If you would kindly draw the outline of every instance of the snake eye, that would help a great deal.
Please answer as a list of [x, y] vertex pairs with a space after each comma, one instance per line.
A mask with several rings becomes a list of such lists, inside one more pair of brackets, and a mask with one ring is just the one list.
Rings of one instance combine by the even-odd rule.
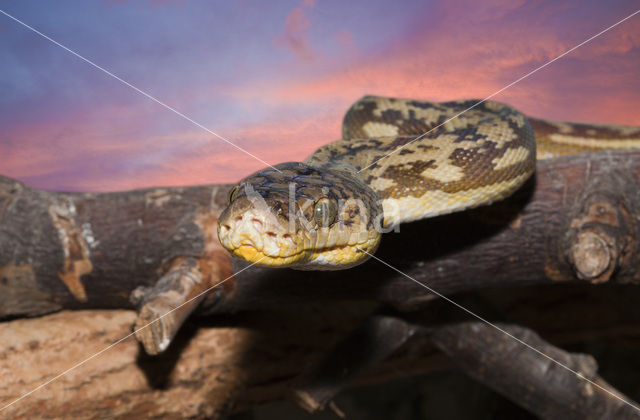
[[228, 203], [231, 204], [231, 203], [237, 196], [239, 190], [238, 186], [234, 186], [229, 192], [228, 197]]
[[327, 198], [322, 198], [315, 203], [314, 212], [314, 217], [316, 224], [320, 227], [327, 227], [334, 223], [336, 219], [337, 213], [337, 209], [335, 203], [331, 200]]
[[282, 214], [282, 206], [280, 202], [277, 202], [273, 205], [273, 209], [276, 215], [278, 215], [278, 216]]

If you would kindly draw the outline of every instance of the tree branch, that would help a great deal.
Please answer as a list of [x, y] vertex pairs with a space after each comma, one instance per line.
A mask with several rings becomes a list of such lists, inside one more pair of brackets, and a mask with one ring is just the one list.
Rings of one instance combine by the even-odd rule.
[[[430, 337], [435, 346], [446, 354], [469, 375], [541, 417], [547, 419], [640, 419], [640, 408], [628, 404], [637, 404], [622, 394], [597, 375], [597, 364], [594, 358], [585, 354], [571, 354], [547, 343], [531, 330], [513, 325], [497, 324], [498, 327], [563, 365], [559, 365], [541, 354], [529, 348], [488, 324], [476, 322], [468, 322], [436, 329]], [[579, 376], [567, 369], [577, 372]]]

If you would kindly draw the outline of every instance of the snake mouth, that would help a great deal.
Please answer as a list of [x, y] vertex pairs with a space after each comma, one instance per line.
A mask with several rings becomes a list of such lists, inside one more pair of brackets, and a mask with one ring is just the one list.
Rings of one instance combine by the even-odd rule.
[[293, 254], [285, 256], [274, 256], [266, 254], [255, 246], [245, 243], [230, 251], [234, 255], [254, 264], [261, 266], [274, 267], [291, 267], [299, 269], [330, 270], [334, 270], [348, 268], [359, 264], [367, 260], [370, 256], [377, 248], [379, 244], [379, 237], [358, 244], [334, 246], [325, 248], [317, 248], [303, 249]]
[[276, 256], [268, 255], [253, 245], [243, 244], [231, 251], [232, 254], [245, 260], [252, 263], [263, 266], [278, 267], [289, 266], [301, 260], [304, 256], [304, 250], [298, 252], [289, 256]]

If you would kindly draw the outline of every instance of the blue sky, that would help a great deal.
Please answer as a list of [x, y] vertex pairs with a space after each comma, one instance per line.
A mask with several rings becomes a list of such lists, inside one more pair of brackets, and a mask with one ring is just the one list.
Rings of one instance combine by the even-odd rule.
[[[635, 1], [594, 2], [489, 1], [485, 2], [409, 1], [405, 2], [308, 0], [271, 2], [113, 1], [11, 1], [0, 1], [0, 8], [272, 164], [302, 159], [322, 144], [339, 138], [341, 117], [350, 104], [363, 94], [379, 94], [439, 101], [486, 96], [638, 9]], [[264, 166], [13, 21], [0, 14], [0, 152], [5, 168], [0, 172], [37, 187], [57, 190], [102, 191], [152, 186], [232, 182]], [[532, 115], [546, 118], [640, 125], [638, 70], [640, 66], [640, 14], [496, 97]]]

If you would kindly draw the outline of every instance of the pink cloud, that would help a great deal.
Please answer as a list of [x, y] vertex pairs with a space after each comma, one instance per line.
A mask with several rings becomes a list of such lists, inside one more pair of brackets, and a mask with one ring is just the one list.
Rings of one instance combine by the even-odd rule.
[[[314, 52], [310, 46], [308, 31], [310, 24], [305, 12], [301, 7], [297, 7], [286, 17], [284, 32], [274, 38], [274, 44], [279, 47], [287, 48], [294, 52], [298, 58], [305, 60], [311, 60], [314, 56]], [[307, 5], [308, 1], [305, 0], [304, 4]], [[314, 5], [312, 0], [309, 5]]]
[[[568, 35], [549, 29], [546, 17], [560, 12], [566, 5], [543, 5], [532, 11], [529, 4], [522, 6], [496, 1], [492, 8], [469, 5], [466, 21], [448, 9], [449, 3], [443, 5], [428, 22], [421, 23], [392, 45], [362, 60], [336, 67], [331, 71], [277, 84], [263, 84], [259, 86], [244, 86], [229, 93], [241, 100], [258, 100], [257, 93], [273, 107], [286, 107], [300, 102], [301, 98], [319, 108], [333, 107], [344, 110], [355, 100], [366, 93], [440, 101], [462, 98], [485, 98], [541, 65], [548, 62], [602, 29], [602, 18], [597, 23], [580, 21], [577, 30]], [[638, 99], [637, 72], [640, 61], [637, 51], [640, 46], [640, 25], [628, 25], [617, 28], [544, 68], [493, 98], [513, 105], [534, 116], [549, 118], [631, 124], [640, 124], [639, 115], [631, 111]], [[542, 21], [540, 25], [522, 25], [525, 20]], [[580, 39], [574, 33], [587, 34]], [[605, 102], [610, 104], [606, 109], [602, 106]], [[519, 11], [519, 16], [508, 15]], [[616, 98], [621, 105], [615, 107]]]
[[[213, 138], [201, 140], [198, 147], [187, 149], [169, 143], [166, 139], [153, 137], [147, 142], [169, 147], [173, 151], [171, 159], [161, 159], [144, 168], [139, 168], [132, 177], [130, 172], [118, 170], [108, 174], [108, 178], [96, 176], [87, 177], [73, 181], [75, 189], [85, 191], [106, 191], [148, 187], [162, 185], [166, 186], [193, 185], [213, 183], [233, 183], [252, 172], [262, 169], [265, 165], [249, 156]], [[274, 164], [289, 160], [298, 161], [303, 160], [321, 145], [340, 138], [340, 119], [321, 115], [288, 124], [284, 121], [273, 121], [250, 125], [234, 132], [234, 142], [269, 163]], [[176, 133], [172, 138], [198, 138], [199, 132], [187, 131], [183, 133]]]
[[350, 31], [346, 29], [343, 29], [334, 34], [334, 38], [338, 40], [338, 41], [348, 52], [353, 53], [355, 50], [355, 46], [354, 42], [353, 37]]
[[[234, 143], [271, 164], [292, 160], [302, 160], [318, 147], [339, 138], [342, 117], [351, 103], [365, 94], [373, 94], [441, 101], [463, 98], [484, 98], [616, 21], [602, 24], [602, 16], [577, 20], [573, 27], [560, 30], [550, 26], [558, 14], [567, 13], [568, 4], [494, 1], [490, 4], [468, 3], [464, 14], [457, 13], [460, 7], [443, 2], [429, 17], [408, 28], [404, 36], [363, 58], [324, 57], [320, 60], [311, 47], [309, 35], [310, 23], [304, 8], [313, 7], [313, 1], [306, 0], [286, 18], [284, 32], [273, 40], [277, 45], [292, 50], [300, 59], [323, 61], [324, 70], [286, 78], [216, 86], [196, 92], [186, 89], [172, 92], [171, 98], [161, 98], [169, 104], [189, 104], [195, 98], [214, 94], [236, 104], [250, 104], [261, 111], [262, 120], [221, 125], [217, 120], [210, 125]], [[75, 190], [102, 191], [154, 186], [234, 182], [265, 165], [176, 117], [175, 124], [158, 129], [158, 116], [165, 112], [154, 104], [132, 106], [103, 106], [93, 111], [77, 112], [66, 121], [14, 127], [1, 134], [9, 142], [0, 142], [0, 156], [12, 156], [3, 165], [2, 174], [20, 178], [46, 189], [71, 184]], [[640, 25], [625, 24], [589, 43], [493, 98], [511, 104], [531, 116], [549, 119], [639, 125], [637, 70], [640, 66]], [[348, 50], [354, 45], [351, 32], [344, 30], [333, 35]], [[79, 166], [83, 171], [79, 177], [75, 171]]]
[[[1, 133], [4, 141], [0, 142], [0, 156], [11, 156], [3, 164], [2, 174], [19, 179], [31, 185], [47, 189], [89, 191], [109, 191], [165, 185], [181, 185], [234, 182], [251, 172], [262, 169], [265, 165], [208, 133], [176, 118], [176, 126], [167, 131], [154, 132], [153, 125], [158, 120], [157, 108], [149, 110], [142, 106], [105, 106], [96, 111], [81, 112], [66, 120], [44, 123], [15, 126]], [[293, 118], [288, 114], [262, 122], [239, 126], [221, 133], [235, 144], [271, 164], [276, 164], [285, 160], [302, 160], [322, 144], [338, 139], [340, 135], [340, 115], [319, 113], [308, 117]], [[153, 128], [145, 130], [146, 123]]]

